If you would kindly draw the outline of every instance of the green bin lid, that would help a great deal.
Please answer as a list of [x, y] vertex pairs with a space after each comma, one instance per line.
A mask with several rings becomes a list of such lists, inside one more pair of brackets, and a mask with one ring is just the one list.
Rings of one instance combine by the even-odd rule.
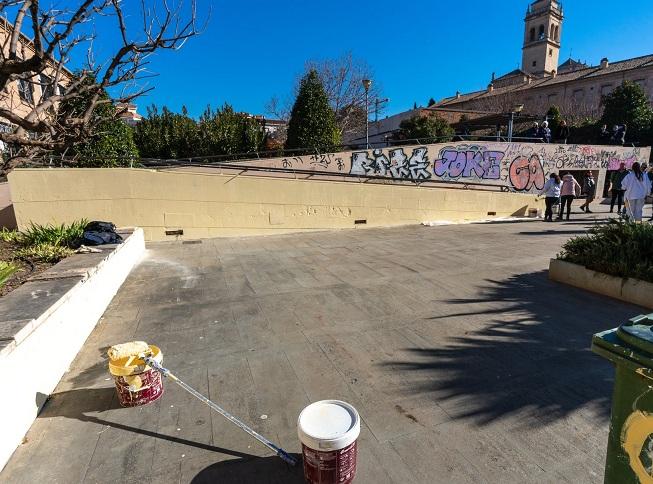
[[650, 314], [638, 316], [621, 325], [617, 330], [617, 337], [632, 347], [640, 351], [653, 355], [653, 313]]
[[617, 328], [599, 333], [594, 335], [592, 342], [592, 350], [596, 353], [609, 359], [615, 362], [625, 359], [633, 361], [640, 365], [653, 369], [653, 313], [651, 314], [638, 316], [621, 325]]

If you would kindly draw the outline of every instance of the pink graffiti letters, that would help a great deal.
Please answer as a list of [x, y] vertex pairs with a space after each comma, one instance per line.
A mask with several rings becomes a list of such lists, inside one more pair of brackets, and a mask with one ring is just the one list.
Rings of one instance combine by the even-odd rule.
[[541, 161], [539, 156], [535, 154], [528, 157], [521, 155], [514, 159], [510, 166], [509, 172], [510, 182], [516, 191], [529, 191], [534, 187], [539, 190], [543, 189], [545, 182], [545, 176]]

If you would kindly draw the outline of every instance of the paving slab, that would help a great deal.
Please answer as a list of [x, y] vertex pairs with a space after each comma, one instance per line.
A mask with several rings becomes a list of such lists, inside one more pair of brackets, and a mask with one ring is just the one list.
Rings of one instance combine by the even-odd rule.
[[[484, 224], [349, 230], [253, 238], [210, 239], [195, 243], [170, 242], [149, 244], [146, 257], [127, 279], [21, 445], [0, 475], [1, 482], [160, 483], [302, 483], [301, 468], [291, 469], [261, 445], [169, 381], [158, 402], [136, 409], [120, 409], [105, 365], [108, 345], [141, 338], [163, 348], [164, 363], [191, 385], [294, 454], [301, 450], [296, 434], [297, 413], [310, 402], [331, 397], [346, 400], [358, 408], [362, 418], [358, 483], [457, 483], [602, 482], [613, 375], [612, 365], [588, 351], [592, 334], [619, 324], [646, 310], [547, 280], [548, 261], [569, 237], [586, 231], [602, 215], [577, 215], [573, 222]], [[71, 274], [82, 267], [62, 268]]]

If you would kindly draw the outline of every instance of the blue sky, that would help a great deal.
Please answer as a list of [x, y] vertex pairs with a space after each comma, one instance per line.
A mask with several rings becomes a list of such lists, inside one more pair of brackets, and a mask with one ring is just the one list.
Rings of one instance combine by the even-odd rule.
[[[385, 114], [391, 114], [411, 108], [414, 102], [425, 105], [431, 96], [438, 100], [459, 90], [463, 92], [486, 87], [493, 71], [500, 75], [517, 67], [520, 62], [523, 20], [528, 0], [465, 1], [419, 0], [390, 1], [336, 0], [267, 0], [204, 1], [211, 4], [211, 19], [202, 35], [193, 39], [179, 52], [167, 52], [153, 59], [150, 69], [160, 75], [150, 81], [157, 89], [138, 101], [140, 111], [145, 113], [145, 106], [154, 103], [178, 110], [185, 104], [192, 115], [198, 115], [208, 103], [215, 106], [228, 102], [241, 112], [264, 113], [265, 103], [274, 95], [284, 98], [291, 91], [294, 78], [302, 71], [305, 60], [338, 56], [349, 51], [369, 64], [390, 102]], [[630, 0], [623, 2], [600, 0], [568, 0], [563, 3], [565, 18], [562, 34], [561, 62], [571, 56], [596, 65], [604, 55], [614, 61], [653, 53], [653, 0]]]

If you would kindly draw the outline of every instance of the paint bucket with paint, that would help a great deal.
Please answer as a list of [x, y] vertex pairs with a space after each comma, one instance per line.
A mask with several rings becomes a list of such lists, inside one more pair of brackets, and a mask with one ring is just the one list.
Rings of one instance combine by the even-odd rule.
[[[144, 405], [156, 401], [163, 393], [163, 387], [161, 374], [147, 365], [141, 357], [127, 356], [122, 358], [114, 359], [109, 359], [109, 370], [114, 379], [115, 384], [121, 406], [126, 407], [132, 407]], [[162, 352], [157, 346], [149, 345], [150, 355], [156, 362], [161, 363], [162, 359]]]
[[355, 408], [347, 403], [336, 400], [324, 400], [313, 403], [302, 410], [298, 419], [298, 433], [302, 446], [302, 453], [304, 465], [304, 476], [307, 483], [312, 484], [346, 484], [353, 481], [356, 473], [357, 457], [357, 440], [360, 433], [360, 417]]

